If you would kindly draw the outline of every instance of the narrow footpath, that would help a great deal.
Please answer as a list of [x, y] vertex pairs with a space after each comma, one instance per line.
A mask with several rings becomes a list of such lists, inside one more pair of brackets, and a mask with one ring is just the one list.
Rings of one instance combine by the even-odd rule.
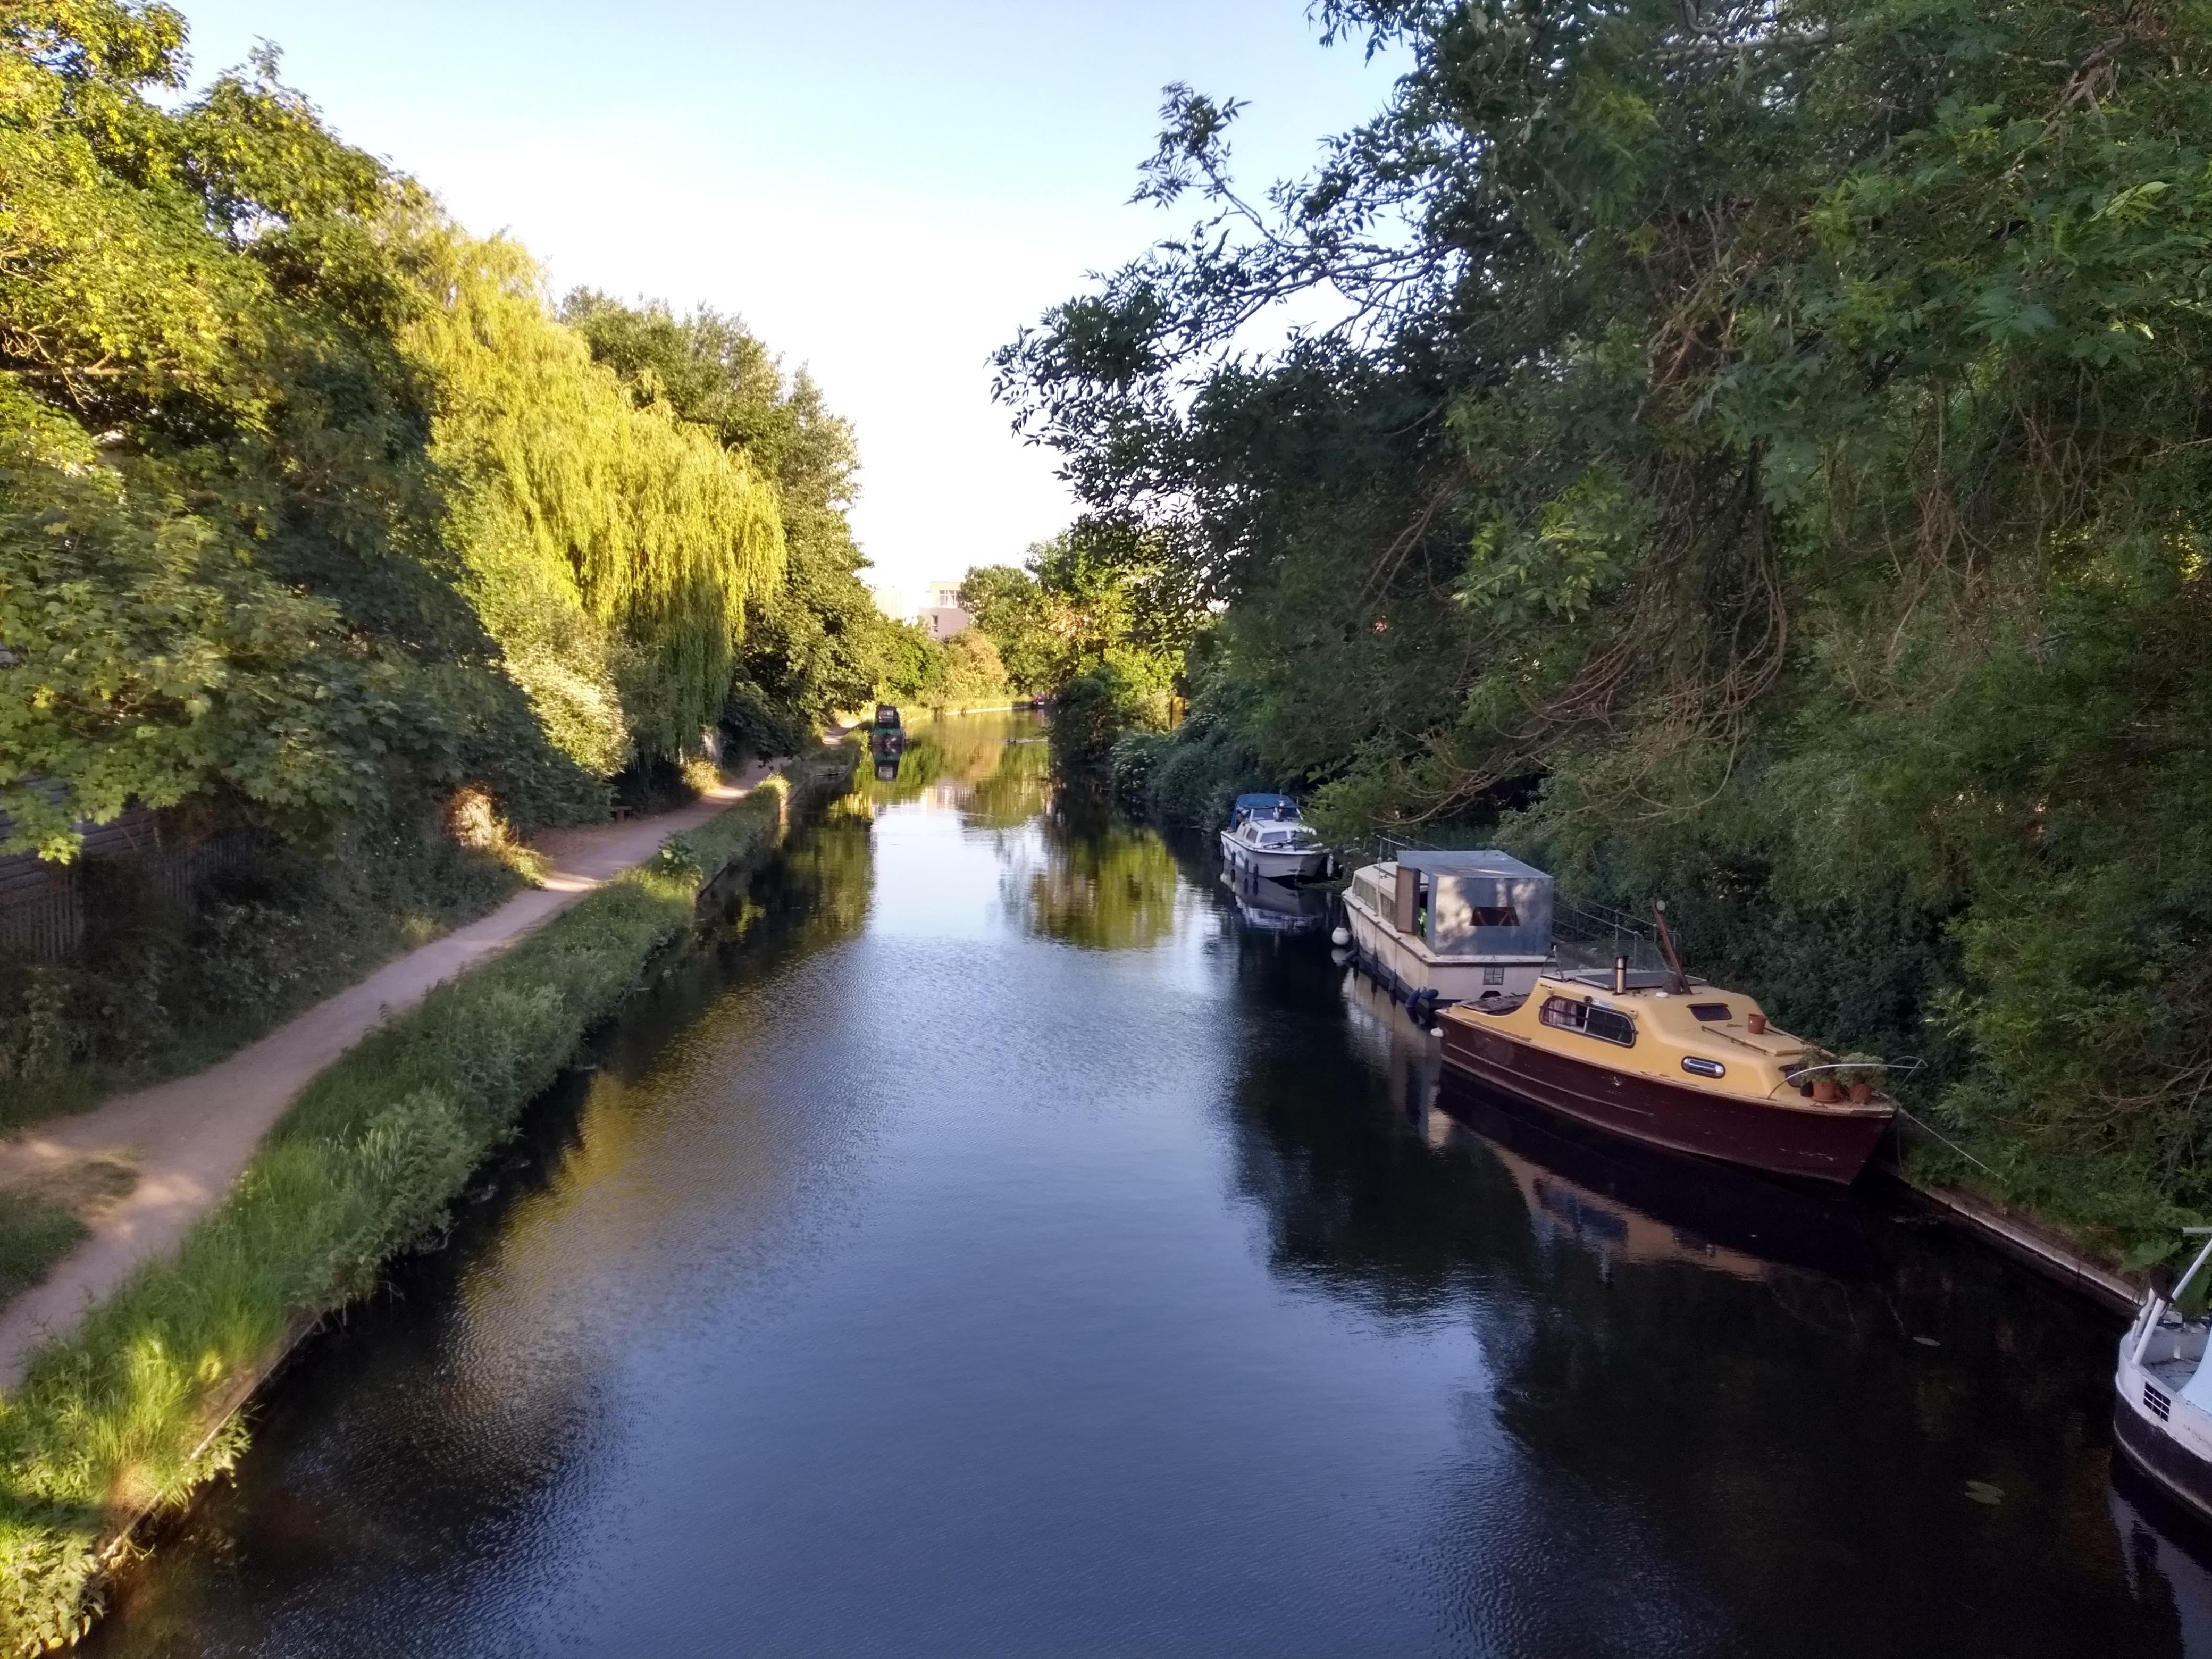
[[743, 798], [784, 763], [757, 763], [735, 782], [711, 788], [693, 805], [649, 817], [543, 834], [533, 843], [548, 860], [546, 880], [475, 921], [400, 957], [212, 1067], [114, 1099], [87, 1114], [39, 1124], [0, 1142], [0, 1184], [101, 1158], [125, 1161], [138, 1172], [135, 1187], [91, 1222], [91, 1236], [40, 1283], [0, 1309], [0, 1393], [16, 1386], [38, 1346], [72, 1328], [89, 1306], [115, 1291], [142, 1262], [176, 1249], [191, 1225], [220, 1202], [268, 1133], [312, 1079], [389, 1017], [414, 1006], [434, 987], [497, 954], [622, 872], [653, 857], [667, 837], [700, 827]]

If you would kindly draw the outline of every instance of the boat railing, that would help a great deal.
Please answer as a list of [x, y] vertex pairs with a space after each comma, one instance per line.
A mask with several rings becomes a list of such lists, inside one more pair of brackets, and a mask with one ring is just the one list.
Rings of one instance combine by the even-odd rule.
[[1600, 904], [1574, 905], [1555, 901], [1553, 924], [1553, 957], [1560, 972], [1611, 974], [1625, 958], [1632, 981], [1670, 974], [1653, 931], [1628, 914]]

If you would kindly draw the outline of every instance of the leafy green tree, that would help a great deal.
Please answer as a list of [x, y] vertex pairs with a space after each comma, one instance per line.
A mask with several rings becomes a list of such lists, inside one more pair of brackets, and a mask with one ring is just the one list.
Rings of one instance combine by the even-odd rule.
[[945, 705], [988, 702], [1006, 697], [1009, 682], [998, 653], [988, 635], [972, 627], [942, 642], [946, 670], [939, 694]]
[[[1202, 205], [1200, 224], [1059, 308], [1000, 354], [1001, 388], [1030, 431], [1054, 446], [1093, 516], [1140, 526], [1220, 618], [1220, 661], [1246, 746], [1270, 772], [1319, 784], [1316, 807], [1341, 829], [1492, 823], [1601, 897], [1674, 890], [1715, 966], [1802, 990], [1783, 1011], [1852, 1046], [1961, 1046], [1943, 1108], [2015, 1192], [2121, 1238], [2212, 1207], [2212, 1130], [2197, 1110], [2212, 1006], [2204, 750], [2204, 549], [2212, 493], [2212, 341], [2199, 299], [2212, 257], [2212, 25], [2197, 6], [1620, 0], [1607, 5], [1338, 0], [1320, 9], [1326, 33], [1401, 48], [1413, 65], [1376, 118], [1331, 143], [1316, 173], [1259, 197], [1237, 189], [1228, 147], [1239, 106], [1176, 87], [1140, 195]], [[1926, 964], [1910, 992], [1844, 1008], [1762, 941], [1784, 934], [1832, 963], [1877, 954]], [[1334, 316], [1255, 353], [1252, 321], [1298, 295]]]
[[1047, 625], [1044, 597], [1034, 576], [1024, 569], [1004, 565], [973, 568], [964, 576], [959, 592], [960, 606], [975, 619], [975, 627], [993, 641], [1012, 684], [1025, 691], [1042, 692], [1056, 682], [1060, 647]]

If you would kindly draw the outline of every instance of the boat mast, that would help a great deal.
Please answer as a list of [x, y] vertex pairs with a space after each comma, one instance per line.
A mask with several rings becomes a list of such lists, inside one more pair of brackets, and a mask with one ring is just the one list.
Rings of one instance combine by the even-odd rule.
[[1669, 989], [1678, 994], [1689, 994], [1692, 988], [1666, 919], [1664, 900], [1654, 899], [1653, 905], [1658, 939], [1672, 975]]

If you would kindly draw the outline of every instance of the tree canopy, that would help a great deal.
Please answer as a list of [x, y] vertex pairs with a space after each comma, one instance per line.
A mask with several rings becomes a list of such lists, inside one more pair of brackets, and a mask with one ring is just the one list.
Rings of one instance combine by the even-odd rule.
[[81, 823], [186, 801], [306, 838], [474, 783], [526, 822], [591, 816], [624, 768], [696, 751], [747, 683], [805, 720], [867, 694], [881, 656], [845, 520], [856, 463], [851, 434], [802, 374], [786, 384], [764, 346], [730, 320], [574, 301], [564, 323], [522, 249], [464, 234], [416, 185], [334, 137], [267, 52], [182, 103], [185, 27], [173, 9], [116, 0], [46, 0], [0, 15], [0, 799], [5, 848], [71, 857]]
[[[1715, 966], [1806, 988], [1795, 1012], [1829, 1036], [1945, 1054], [1950, 1118], [2020, 1188], [2063, 1189], [2085, 1223], [2161, 1225], [2170, 1201], [2212, 1207], [2212, 1139], [2201, 1110], [2212, 1004], [2204, 747], [2208, 404], [2212, 16], [2201, 4], [1657, 0], [1328, 0], [1320, 15], [1329, 37], [1400, 48], [1413, 65], [1375, 119], [1330, 143], [1314, 175], [1249, 193], [1230, 166], [1237, 104], [1174, 88], [1139, 195], [1201, 208], [1200, 224], [1055, 310], [1000, 354], [1000, 388], [1031, 434], [1055, 447], [1090, 511], [1140, 523], [1223, 615], [1221, 669], [1249, 750], [1343, 830], [1492, 824], [1605, 896], [1696, 892]], [[1911, 961], [1909, 975], [1855, 1006], [1836, 963]], [[1324, 319], [1258, 350], [1253, 325], [1291, 299]]]

